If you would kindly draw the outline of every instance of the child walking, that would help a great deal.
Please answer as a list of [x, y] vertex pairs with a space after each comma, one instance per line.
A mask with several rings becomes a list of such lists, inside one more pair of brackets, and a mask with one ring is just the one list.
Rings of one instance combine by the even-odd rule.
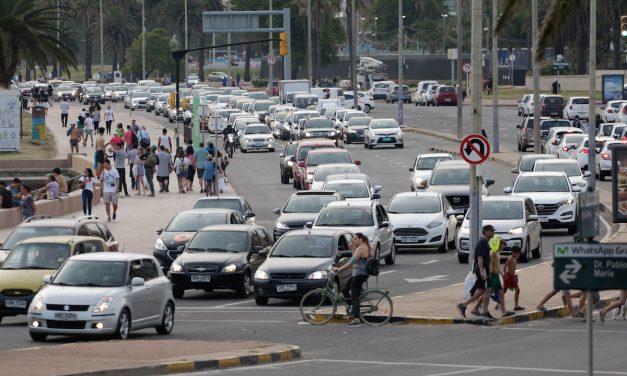
[[516, 311], [521, 311], [526, 308], [520, 306], [519, 303], [520, 289], [518, 283], [518, 277], [516, 274], [517, 262], [521, 254], [521, 248], [518, 246], [513, 246], [511, 250], [511, 254], [508, 258], [504, 266], [504, 293], [506, 293], [508, 289], [513, 289], [515, 293], [514, 300], [515, 304], [514, 309]]
[[502, 317], [506, 317], [514, 315], [515, 313], [511, 311], [506, 311], [505, 307], [504, 292], [500, 277], [505, 275], [500, 268], [500, 252], [506, 243], [496, 234], [489, 242], [490, 250], [490, 285], [494, 294], [498, 293], [500, 309], [501, 309]]

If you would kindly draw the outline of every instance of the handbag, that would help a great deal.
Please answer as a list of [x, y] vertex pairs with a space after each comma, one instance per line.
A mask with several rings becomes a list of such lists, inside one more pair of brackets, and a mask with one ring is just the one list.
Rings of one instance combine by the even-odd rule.
[[374, 276], [378, 276], [379, 274], [380, 264], [379, 260], [378, 260], [374, 258], [368, 258], [366, 262], [366, 271], [369, 275]]
[[477, 280], [476, 274], [472, 271], [470, 271], [466, 277], [464, 281], [464, 291], [463, 298], [467, 300], [470, 296], [470, 292]]

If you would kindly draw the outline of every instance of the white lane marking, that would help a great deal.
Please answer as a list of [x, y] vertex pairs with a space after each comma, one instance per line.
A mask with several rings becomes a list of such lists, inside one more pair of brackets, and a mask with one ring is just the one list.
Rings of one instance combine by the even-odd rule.
[[414, 279], [405, 279], [406, 282], [410, 283], [414, 283], [431, 282], [440, 281], [447, 278], [449, 276], [447, 275], [434, 275], [429, 277]]
[[[587, 332], [587, 329], [553, 329], [533, 328], [511, 327], [492, 327], [495, 329], [505, 330], [524, 331], [534, 331], [555, 332]], [[594, 334], [601, 333], [615, 334], [615, 333], [627, 335], [627, 331], [609, 330], [601, 330], [595, 329]]]
[[605, 236], [599, 241], [602, 243], [607, 242], [607, 241], [612, 235], [611, 230], [611, 226], [604, 220], [603, 216], [599, 216], [600, 219], [604, 226], [606, 231]]
[[248, 303], [253, 301], [251, 300], [243, 300], [245, 301], [241, 301], [232, 303], [224, 304], [216, 306], [212, 306], [215, 308], [219, 308], [231, 306], [243, 304]]
[[180, 319], [175, 320], [178, 322], [202, 322], [223, 323], [277, 323], [284, 323], [288, 321], [268, 320], [200, 320]]
[[421, 263], [421, 265], [427, 265], [439, 262], [440, 260], [435, 259], [433, 260], [426, 261]]
[[477, 368], [474, 368], [465, 370], [461, 370], [448, 372], [434, 374], [424, 375], [427, 376], [444, 376], [461, 374], [466, 373], [472, 373], [481, 371], [485, 371], [490, 369], [490, 367], [481, 367]]
[[381, 272], [380, 271], [379, 276], [392, 273], [394, 272], [398, 272], [398, 270], [386, 270], [388, 271]]

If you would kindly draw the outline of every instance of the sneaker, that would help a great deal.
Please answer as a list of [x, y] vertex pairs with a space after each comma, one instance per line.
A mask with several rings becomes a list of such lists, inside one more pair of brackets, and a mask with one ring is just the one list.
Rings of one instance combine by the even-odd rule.
[[149, 194], [148, 193], [147, 197], [155, 197], [155, 194], [153, 193]]
[[514, 306], [514, 311], [521, 311], [525, 310], [525, 308], [520, 306], [516, 306], [515, 308]]
[[107, 222], [111, 222], [111, 218], [109, 218], [108, 217]]
[[353, 327], [357, 326], [361, 326], [361, 321], [358, 319], [356, 318], [352, 320], [348, 325], [349, 326], [353, 326]]
[[482, 315], [480, 311], [478, 310], [474, 310], [470, 312], [472, 313], [471, 314], [475, 315], [473, 316], [481, 317]]
[[497, 320], [489, 313], [491, 312], [486, 312], [481, 314], [481, 317], [487, 320]]
[[466, 312], [465, 314], [466, 308], [466, 307], [463, 303], [459, 303], [457, 306], [458, 311], [459, 311], [461, 316], [465, 318], [466, 318]]
[[112, 218], [114, 220], [116, 220], [117, 217], [115, 212], [114, 211]]
[[502, 317], [509, 317], [514, 315], [516, 314], [512, 311], [509, 311], [505, 312], [503, 315], [502, 313]]

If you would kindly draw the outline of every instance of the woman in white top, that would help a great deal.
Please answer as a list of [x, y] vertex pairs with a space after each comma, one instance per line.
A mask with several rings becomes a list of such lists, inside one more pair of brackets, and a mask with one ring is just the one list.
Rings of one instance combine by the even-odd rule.
[[94, 186], [95, 178], [91, 168], [85, 168], [84, 175], [79, 178], [80, 185], [82, 189], [82, 203], [84, 215], [91, 215], [92, 211], [92, 203], [94, 191]]
[[172, 143], [170, 138], [167, 134], [167, 130], [165, 127], [162, 131], [162, 135], [160, 136], [159, 137], [157, 146], [159, 150], [162, 144], [165, 148], [167, 153], [171, 154], [172, 150]]
[[185, 155], [183, 148], [179, 148], [176, 155], [174, 163], [174, 169], [177, 177], [179, 189], [179, 193], [185, 193], [185, 188], [187, 184], [187, 176], [188, 172], [189, 160]]
[[112, 123], [114, 120], [114, 116], [110, 106], [107, 106], [107, 109], [105, 110], [104, 117], [106, 128], [106, 134], [110, 135], [111, 133], [111, 129]]
[[216, 163], [216, 183], [214, 189], [220, 193], [220, 194], [224, 192], [225, 186], [225, 169], [226, 165], [224, 157], [220, 151], [217, 151], [217, 156], [215, 161]]
[[147, 154], [144, 148], [140, 146], [137, 150], [137, 154], [134, 161], [134, 166], [136, 166], [135, 177], [137, 191], [136, 195], [142, 195], [142, 186], [144, 190], [143, 195], [147, 195], [146, 188], [144, 183], [145, 169], [145, 162], [147, 158]]

